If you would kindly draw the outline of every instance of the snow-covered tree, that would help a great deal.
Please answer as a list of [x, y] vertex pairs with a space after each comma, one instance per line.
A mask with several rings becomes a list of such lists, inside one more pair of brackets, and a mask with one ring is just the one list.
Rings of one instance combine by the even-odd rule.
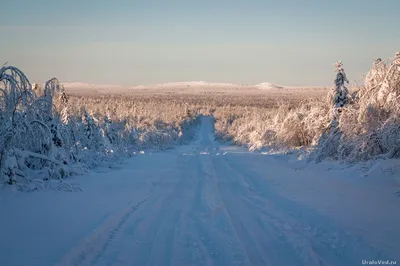
[[333, 100], [334, 110], [334, 114], [335, 118], [337, 118], [337, 114], [341, 112], [343, 107], [348, 104], [349, 100], [349, 95], [347, 87], [346, 87], [344, 82], [349, 83], [347, 77], [343, 68], [343, 65], [341, 61], [340, 61], [335, 64], [336, 68], [335, 71], [337, 72], [336, 77], [334, 81], [335, 86], [334, 87], [334, 96]]
[[[173, 109], [169, 110], [170, 103], [158, 106], [158, 102], [153, 101], [145, 102], [137, 108], [133, 105], [131, 100], [127, 100], [121, 97], [75, 97], [71, 102], [64, 89], [55, 77], [48, 81], [42, 90], [38, 84], [31, 85], [23, 72], [14, 67], [4, 66], [0, 70], [0, 184], [16, 184], [24, 189], [30, 189], [44, 188], [51, 179], [62, 179], [72, 174], [80, 173], [87, 169], [105, 163], [110, 166], [121, 155], [134, 154], [137, 149], [146, 147], [151, 148], [155, 146], [166, 148], [176, 143], [180, 143], [182, 136], [177, 133], [183, 131], [187, 133], [186, 122], [190, 122], [193, 118], [189, 108], [184, 112], [183, 105], [174, 103]], [[105, 112], [106, 105], [111, 107]]]
[[[84, 111], [82, 118], [82, 121], [84, 126], [85, 132], [85, 136], [87, 140], [89, 147], [95, 137], [96, 133], [97, 133], [97, 129], [94, 121], [90, 114], [89, 115], [85, 108]], [[88, 146], [87, 148], [89, 148]]]
[[63, 124], [68, 125], [69, 123], [70, 117], [68, 107], [68, 97], [66, 93], [64, 88], [63, 88], [59, 97], [59, 101], [60, 101], [62, 107], [61, 114], [61, 120]]
[[35, 100], [35, 96], [30, 83], [22, 71], [12, 66], [3, 66], [0, 70], [0, 111], [1, 115], [0, 136], [0, 180], [6, 180], [10, 181], [15, 179], [15, 166], [14, 162], [16, 161], [15, 154], [13, 147], [22, 136], [18, 134], [18, 129], [23, 126], [23, 121], [30, 107]]
[[344, 107], [350, 103], [350, 95], [345, 83], [349, 83], [343, 67], [343, 63], [340, 61], [335, 64], [336, 77], [334, 81], [333, 93], [332, 112], [332, 118], [330, 123], [323, 131], [317, 143], [317, 149], [316, 160], [319, 161], [323, 158], [336, 156], [338, 146], [339, 146], [342, 134], [339, 123], [341, 114]]

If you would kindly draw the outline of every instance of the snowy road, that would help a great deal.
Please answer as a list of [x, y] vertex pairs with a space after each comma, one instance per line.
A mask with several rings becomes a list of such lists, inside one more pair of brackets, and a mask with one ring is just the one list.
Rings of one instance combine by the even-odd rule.
[[365, 181], [338, 179], [326, 176], [326, 182], [318, 182], [323, 178], [311, 171], [304, 170], [296, 171], [284, 161], [258, 153], [249, 153], [242, 149], [218, 144], [214, 139], [212, 118], [203, 117], [196, 141], [190, 145], [165, 152], [136, 156], [119, 170], [107, 173], [98, 173], [76, 179], [85, 191], [77, 193], [65, 193], [52, 191], [31, 193], [5, 193], [0, 198], [0, 265], [175, 265], [362, 265], [362, 260], [393, 260], [400, 264], [399, 198], [393, 195], [391, 186], [357, 184]]

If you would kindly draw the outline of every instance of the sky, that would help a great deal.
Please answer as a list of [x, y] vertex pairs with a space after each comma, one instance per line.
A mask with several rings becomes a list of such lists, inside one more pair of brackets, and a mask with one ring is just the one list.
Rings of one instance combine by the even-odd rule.
[[226, 82], [241, 84], [256, 84], [264, 82], [290, 86], [324, 86], [332, 84], [335, 76], [333, 63], [341, 59], [350, 82], [360, 82], [371, 66], [374, 59], [392, 57], [396, 51], [400, 51], [400, 17], [397, 13], [400, 8], [400, 0], [338, 0], [332, 1], [310, 0], [250, 0], [246, 1], [224, 0], [169, 0], [113, 1], [71, 0], [65, 1], [43, 0], [0, 0], [1, 9], [0, 20], [0, 65], [6, 62], [21, 69], [32, 82], [42, 82], [56, 76], [61, 82], [83, 82], [99, 84], [134, 85], [184, 81]]

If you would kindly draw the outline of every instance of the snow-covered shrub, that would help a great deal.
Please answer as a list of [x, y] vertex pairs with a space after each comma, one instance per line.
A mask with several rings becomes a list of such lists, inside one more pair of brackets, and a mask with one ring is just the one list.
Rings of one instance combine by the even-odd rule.
[[99, 135], [104, 138], [106, 142], [112, 144], [114, 151], [118, 151], [126, 153], [143, 149], [154, 149], [158, 150], [170, 148], [175, 145], [184, 143], [187, 140], [194, 136], [193, 126], [195, 125], [199, 113], [194, 106], [187, 107], [184, 103], [172, 103], [166, 99], [159, 100], [155, 97], [151, 99], [138, 99], [115, 96], [108, 97], [72, 97], [70, 108], [72, 113], [84, 113], [81, 109], [82, 105], [90, 112], [95, 123], [99, 128]]
[[[329, 157], [335, 159], [353, 161], [367, 160], [379, 157], [399, 157], [400, 149], [399, 137], [400, 119], [399, 97], [400, 93], [400, 55], [398, 52], [394, 58], [387, 60], [376, 59], [372, 68], [366, 76], [364, 85], [359, 88], [356, 94], [352, 98], [348, 97], [343, 107], [339, 106], [341, 112], [334, 112], [332, 123], [324, 132], [315, 151], [316, 159], [319, 160]], [[338, 109], [336, 104], [334, 110]], [[351, 102], [351, 105], [345, 105]]]
[[338, 148], [340, 153], [340, 159], [347, 159], [352, 161], [361, 160], [366, 160], [378, 157], [398, 157], [400, 149], [398, 141], [398, 129], [400, 125], [400, 110], [399, 106], [400, 92], [400, 55], [398, 52], [394, 58], [386, 60], [376, 60], [373, 67], [366, 77], [364, 85], [359, 89], [357, 102], [342, 115], [340, 119], [340, 128], [343, 133], [341, 144]]
[[400, 104], [400, 53], [397, 53], [394, 58], [386, 60], [379, 59], [375, 61], [372, 68], [366, 76], [364, 84], [351, 94], [345, 85], [348, 81], [341, 62], [336, 64], [336, 76], [333, 89], [327, 94], [327, 99], [313, 98], [292, 106], [289, 102], [274, 108], [264, 108], [258, 107], [253, 109], [246, 107], [239, 109], [235, 107], [217, 107], [215, 112], [217, 136], [224, 139], [229, 139], [238, 144], [245, 145], [251, 149], [258, 149], [263, 147], [294, 148], [299, 146], [312, 148], [311, 158], [320, 160], [328, 158], [353, 161], [366, 160], [379, 157], [400, 157]]
[[278, 112], [274, 120], [276, 131], [276, 138], [277, 144], [281, 144], [287, 147], [299, 147], [303, 146], [308, 147], [315, 144], [327, 122], [329, 115], [329, 109], [324, 102], [319, 99], [310, 99], [302, 102], [295, 108], [289, 109], [286, 113], [282, 110]]
[[[139, 107], [129, 99], [113, 97], [80, 97], [70, 97], [55, 77], [45, 83], [44, 90], [37, 84], [31, 85], [23, 73], [15, 67], [5, 66], [0, 69], [0, 184], [17, 184], [20, 188], [29, 190], [51, 187], [51, 179], [61, 180], [70, 175], [83, 173], [88, 169], [99, 165], [112, 166], [121, 156], [132, 155], [139, 150], [145, 148], [165, 149], [184, 142], [188, 138], [194, 135], [193, 126], [197, 120], [198, 113], [195, 109], [185, 108], [180, 104], [149, 102], [143, 103]], [[75, 190], [77, 188], [64, 182], [56, 186], [57, 189]]]
[[16, 181], [16, 162], [17, 160], [14, 148], [19, 143], [19, 139], [27, 137], [22, 134], [26, 129], [29, 130], [30, 125], [25, 121], [30, 108], [35, 102], [36, 98], [31, 85], [25, 75], [17, 68], [9, 66], [3, 66], [0, 70], [0, 118], [1, 122], [0, 127], [0, 182], [3, 180], [9, 183], [12, 183]]
[[265, 147], [279, 148], [284, 149], [288, 148], [312, 145], [316, 143], [323, 129], [329, 121], [329, 107], [327, 107], [326, 102], [313, 98], [306, 100], [302, 101], [296, 105], [291, 105], [287, 103], [282, 103], [274, 108], [247, 107], [243, 110], [236, 108], [218, 108], [215, 112], [217, 137], [226, 140], [232, 140], [235, 144], [244, 145], [253, 151]]

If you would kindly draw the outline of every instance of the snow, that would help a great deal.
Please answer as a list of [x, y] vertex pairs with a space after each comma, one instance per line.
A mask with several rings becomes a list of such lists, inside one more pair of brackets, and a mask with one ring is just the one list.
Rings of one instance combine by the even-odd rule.
[[95, 84], [80, 82], [66, 82], [61, 84], [67, 89], [106, 89], [119, 88], [123, 88], [125, 87], [120, 85], [104, 84]]
[[207, 82], [203, 81], [192, 81], [190, 82], [173, 82], [158, 84], [156, 84], [156, 86], [167, 87], [182, 86], [203, 86], [210, 85]]
[[178, 82], [169, 82], [156, 84], [138, 85], [132, 86], [124, 85], [106, 84], [97, 84], [81, 82], [65, 82], [61, 83], [66, 89], [71, 91], [82, 90], [97, 90], [110, 92], [110, 90], [114, 91], [125, 92], [131, 90], [161, 89], [180, 89], [184, 88], [191, 89], [205, 89], [209, 88], [216, 89], [230, 89], [234, 88], [244, 90], [248, 89], [263, 90], [286, 89], [322, 89], [327, 87], [325, 86], [284, 86], [278, 85], [268, 82], [263, 82], [255, 85], [253, 84], [238, 84], [226, 82], [218, 82], [196, 81], [182, 81]]
[[276, 85], [268, 82], [264, 82], [259, 84], [258, 84], [254, 87], [256, 87], [260, 89], [281, 89], [284, 87]]
[[0, 265], [253, 265], [361, 265], [363, 260], [393, 260], [400, 264], [400, 231], [397, 227], [400, 223], [400, 199], [395, 193], [400, 190], [399, 180], [389, 173], [380, 176], [378, 169], [392, 169], [397, 176], [396, 166], [387, 161], [373, 162], [370, 172], [365, 172], [362, 165], [348, 166], [330, 162], [315, 164], [297, 160], [296, 154], [289, 155], [253, 153], [239, 147], [222, 145], [215, 141], [212, 118], [203, 117], [195, 141], [189, 145], [158, 153], [139, 153], [114, 170], [99, 169], [86, 175], [68, 179], [72, 183], [78, 183], [83, 192], [42, 191], [31, 193], [13, 192], [13, 186], [7, 186], [0, 190]]
[[[213, 87], [218, 88], [235, 87], [254, 87], [251, 85], [247, 85], [222, 82], [217, 82], [195, 81], [184, 81], [180, 82], [171, 82], [155, 84], [144, 85], [130, 86], [126, 86], [107, 84], [95, 84], [80, 82], [65, 82], [61, 84], [67, 89], [128, 89], [126, 88], [135, 89], [158, 88], [171, 88], [194, 87]], [[267, 81], [253, 86], [260, 89], [280, 89], [285, 87], [279, 86], [268, 82]]]
[[146, 85], [133, 86], [132, 89], [136, 89], [155, 88], [172, 88], [191, 87], [219, 87], [223, 88], [228, 87], [239, 87], [243, 85], [241, 85], [230, 83], [211, 83], [204, 81], [190, 81], [186, 82], [171, 82], [158, 84]]
[[243, 86], [238, 84], [228, 83], [212, 83], [204, 81], [189, 81], [185, 82], [172, 82], [156, 84], [145, 85], [129, 86], [116, 85], [108, 84], [95, 84], [80, 82], [65, 82], [61, 84], [67, 89], [129, 89], [127, 88], [134, 89], [157, 88], [164, 88], [187, 87], [234, 87]]

